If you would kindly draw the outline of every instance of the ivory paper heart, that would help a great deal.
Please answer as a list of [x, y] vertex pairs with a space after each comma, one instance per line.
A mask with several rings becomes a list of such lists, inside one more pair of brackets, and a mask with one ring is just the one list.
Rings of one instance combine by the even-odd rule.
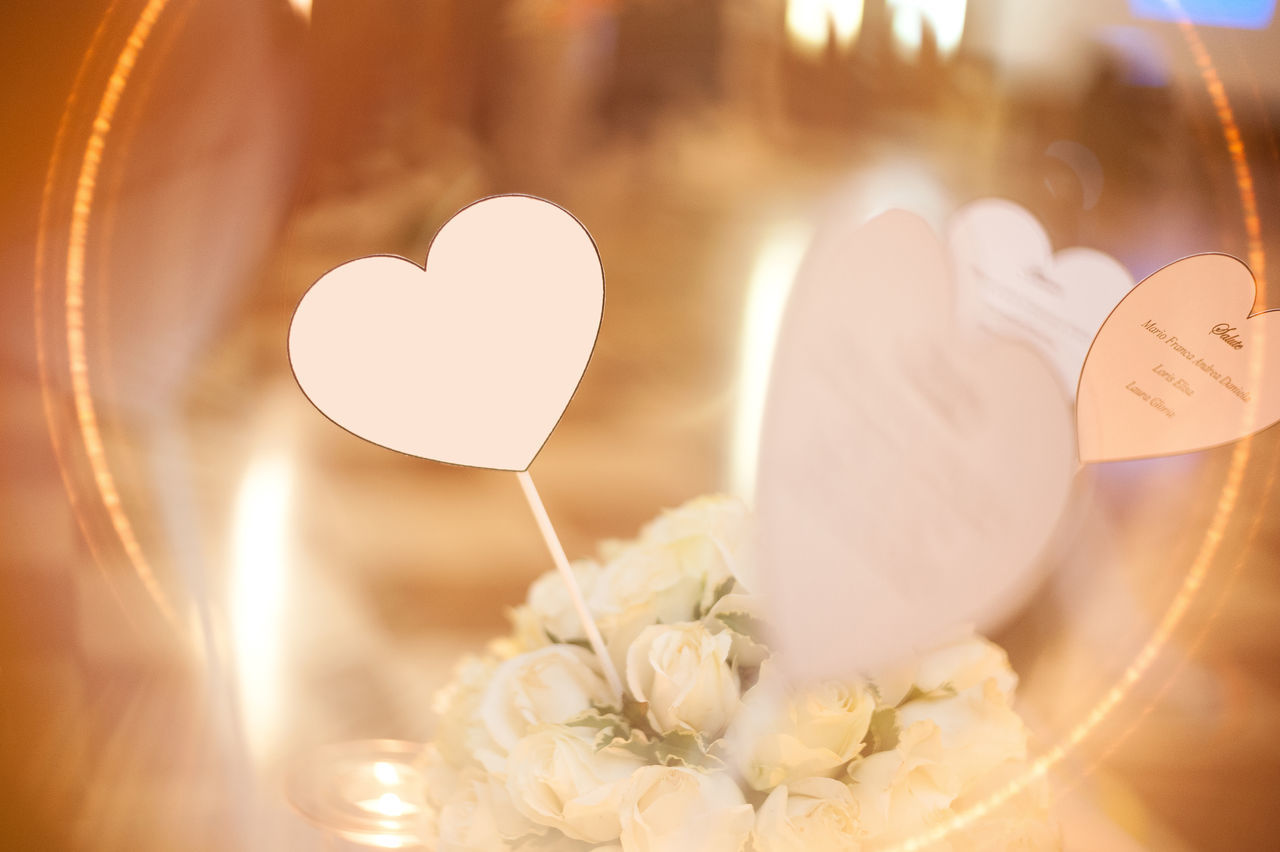
[[1030, 212], [1015, 203], [1000, 199], [982, 199], [965, 205], [950, 219], [948, 241], [956, 266], [958, 286], [958, 312], [962, 323], [975, 323], [994, 332], [1024, 342], [1037, 350], [1054, 366], [1066, 399], [1073, 400], [1084, 358], [1103, 321], [1134, 285], [1132, 277], [1121, 263], [1099, 251], [1078, 246], [1054, 253], [1042, 226]]
[[1079, 383], [1077, 413], [1080, 458], [1083, 463], [1144, 458], [1197, 451], [1232, 442], [1280, 421], [1280, 389], [1271, 384], [1280, 373], [1280, 317], [1271, 312], [1250, 316], [1256, 295], [1254, 278], [1244, 262], [1223, 254], [1202, 254], [1179, 260], [1143, 280], [1109, 315], [1088, 353]]
[[528, 467], [560, 418], [582, 376], [596, 340], [603, 308], [603, 273], [595, 244], [575, 217], [550, 202], [528, 196], [510, 195], [486, 198], [460, 211], [441, 228], [431, 245], [425, 268], [395, 256], [366, 257], [343, 264], [320, 278], [303, 297], [295, 313], [289, 336], [290, 359], [297, 381], [313, 404], [331, 420], [363, 439], [406, 454], [461, 465], [519, 471]]
[[755, 499], [761, 584], [771, 606], [785, 665], [798, 677], [843, 677], [900, 660], [969, 622], [989, 625], [1008, 613], [1038, 581], [1037, 560], [1059, 520], [1074, 473], [1074, 442], [1069, 413], [1050, 367], [1034, 351], [984, 330], [956, 325], [950, 262], [941, 240], [920, 217], [893, 210], [858, 228], [836, 227], [819, 237], [800, 270], [779, 334], [764, 419]]

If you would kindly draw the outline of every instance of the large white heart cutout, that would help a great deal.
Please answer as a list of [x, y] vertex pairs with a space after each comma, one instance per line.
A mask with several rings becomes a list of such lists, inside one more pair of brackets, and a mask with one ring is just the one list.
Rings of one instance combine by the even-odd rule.
[[844, 677], [897, 662], [949, 635], [961, 624], [986, 621], [1022, 598], [1039, 579], [1037, 561], [1061, 516], [1076, 469], [1071, 415], [1050, 366], [1031, 349], [983, 330], [956, 324], [950, 257], [928, 223], [904, 211], [890, 211], [855, 229], [838, 226], [816, 240], [799, 273], [780, 329], [764, 418], [756, 490], [759, 581], [770, 605], [784, 664], [797, 678]]
[[370, 442], [411, 455], [459, 465], [518, 471], [527, 469], [559, 420], [582, 377], [598, 335], [603, 307], [603, 272], [596, 246], [582, 224], [559, 206], [532, 196], [507, 195], [485, 198], [463, 209], [444, 225], [433, 240], [425, 267], [391, 256], [366, 257], [343, 264], [317, 280], [299, 302], [289, 333], [289, 355], [296, 379], [311, 402], [336, 424]]

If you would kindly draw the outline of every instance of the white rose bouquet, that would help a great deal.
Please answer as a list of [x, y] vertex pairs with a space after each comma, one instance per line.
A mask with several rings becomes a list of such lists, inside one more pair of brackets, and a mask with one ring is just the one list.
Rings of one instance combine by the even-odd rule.
[[[575, 573], [626, 689], [621, 701], [615, 700], [587, 643], [561, 576], [551, 571], [533, 583], [525, 603], [512, 612], [513, 634], [492, 643], [487, 656], [464, 659], [453, 682], [437, 696], [438, 728], [425, 765], [432, 808], [426, 832], [437, 850], [622, 850], [626, 852], [800, 852], [871, 849], [905, 840], [945, 820], [1026, 759], [1027, 730], [1010, 705], [1016, 679], [1001, 648], [974, 635], [937, 649], [907, 669], [873, 680], [822, 683], [799, 695], [786, 689], [770, 658], [757, 601], [734, 572], [746, 538], [747, 512], [738, 500], [704, 497], [661, 515], [633, 541], [605, 543], [598, 559], [576, 562]], [[1023, 794], [979, 822], [948, 834], [936, 848], [955, 850], [1056, 849], [1061, 846], [1042, 789]]]

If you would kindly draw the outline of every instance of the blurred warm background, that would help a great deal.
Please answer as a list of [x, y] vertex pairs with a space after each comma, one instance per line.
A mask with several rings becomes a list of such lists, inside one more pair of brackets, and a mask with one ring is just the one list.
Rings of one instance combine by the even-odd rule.
[[[902, 205], [940, 224], [960, 203], [986, 196], [1011, 197], [1039, 217], [1056, 247], [1088, 245], [1116, 256], [1139, 279], [1183, 254], [1217, 249], [1261, 262], [1280, 245], [1280, 29], [1271, 0], [1081, 0], [1069, 4], [1000, 0], [121, 0], [75, 4], [7, 3], [3, 9], [3, 298], [0, 514], [0, 849], [324, 849], [324, 838], [288, 811], [279, 781], [292, 760], [323, 743], [352, 738], [430, 736], [430, 696], [458, 655], [503, 629], [505, 611], [550, 564], [513, 476], [406, 459], [350, 437], [314, 412], [293, 384], [283, 346], [293, 305], [317, 275], [359, 254], [394, 253], [421, 261], [435, 230], [462, 205], [496, 191], [540, 194], [572, 210], [592, 231], [604, 259], [608, 297], [601, 337], [582, 387], [532, 470], [571, 557], [590, 553], [599, 538], [629, 535], [656, 511], [707, 491], [749, 492], [754, 426], [772, 319], [828, 199], [837, 192], [867, 214]], [[1280, 783], [1279, 499], [1272, 492], [1280, 431], [1255, 438], [1235, 510], [1188, 613], [1144, 679], [1057, 773], [1069, 849], [1274, 849], [1273, 799]], [[1228, 448], [1165, 461], [1116, 465], [1085, 474], [1043, 590], [998, 633], [1023, 677], [1023, 710], [1047, 747], [1111, 687], [1160, 619], [1206, 539], [1234, 451]]]

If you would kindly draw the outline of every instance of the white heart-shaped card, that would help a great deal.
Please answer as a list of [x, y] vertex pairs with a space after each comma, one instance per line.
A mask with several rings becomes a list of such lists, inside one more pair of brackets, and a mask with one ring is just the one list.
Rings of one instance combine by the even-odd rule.
[[798, 677], [839, 677], [893, 663], [939, 640], [962, 624], [987, 622], [1019, 601], [1039, 579], [1037, 561], [1061, 516], [1076, 468], [1071, 416], [1050, 366], [1032, 349], [955, 320], [952, 270], [941, 240], [922, 218], [892, 210], [857, 228], [835, 226], [816, 240], [799, 273], [780, 329], [764, 418], [755, 497], [760, 581], [769, 602], [785, 664]]
[[433, 239], [425, 267], [392, 255], [368, 257], [342, 264], [316, 281], [299, 302], [289, 333], [289, 356], [297, 381], [312, 403], [337, 425], [371, 442], [406, 454], [461, 465], [518, 471], [527, 469], [561, 416], [583, 374], [597, 338], [603, 307], [603, 271], [594, 242], [579, 221], [557, 205], [529, 195], [488, 197], [465, 208], [448, 221]]
[[1077, 406], [1080, 459], [1086, 463], [1162, 456], [1202, 450], [1231, 442], [1280, 422], [1280, 387], [1266, 382], [1280, 373], [1280, 312], [1252, 313], [1257, 290], [1252, 273], [1242, 261], [1224, 254], [1201, 254], [1178, 260], [1144, 279], [1110, 314], [1090, 349], [1080, 379]]
[[1029, 211], [1013, 202], [995, 198], [969, 202], [954, 214], [948, 225], [948, 243], [956, 265], [958, 314], [961, 323], [975, 324], [1032, 346], [1054, 366], [1066, 399], [1073, 399], [1086, 353], [1107, 316], [1135, 284], [1124, 265], [1104, 253], [1090, 248], [1072, 247], [1054, 253], [1044, 228]]

